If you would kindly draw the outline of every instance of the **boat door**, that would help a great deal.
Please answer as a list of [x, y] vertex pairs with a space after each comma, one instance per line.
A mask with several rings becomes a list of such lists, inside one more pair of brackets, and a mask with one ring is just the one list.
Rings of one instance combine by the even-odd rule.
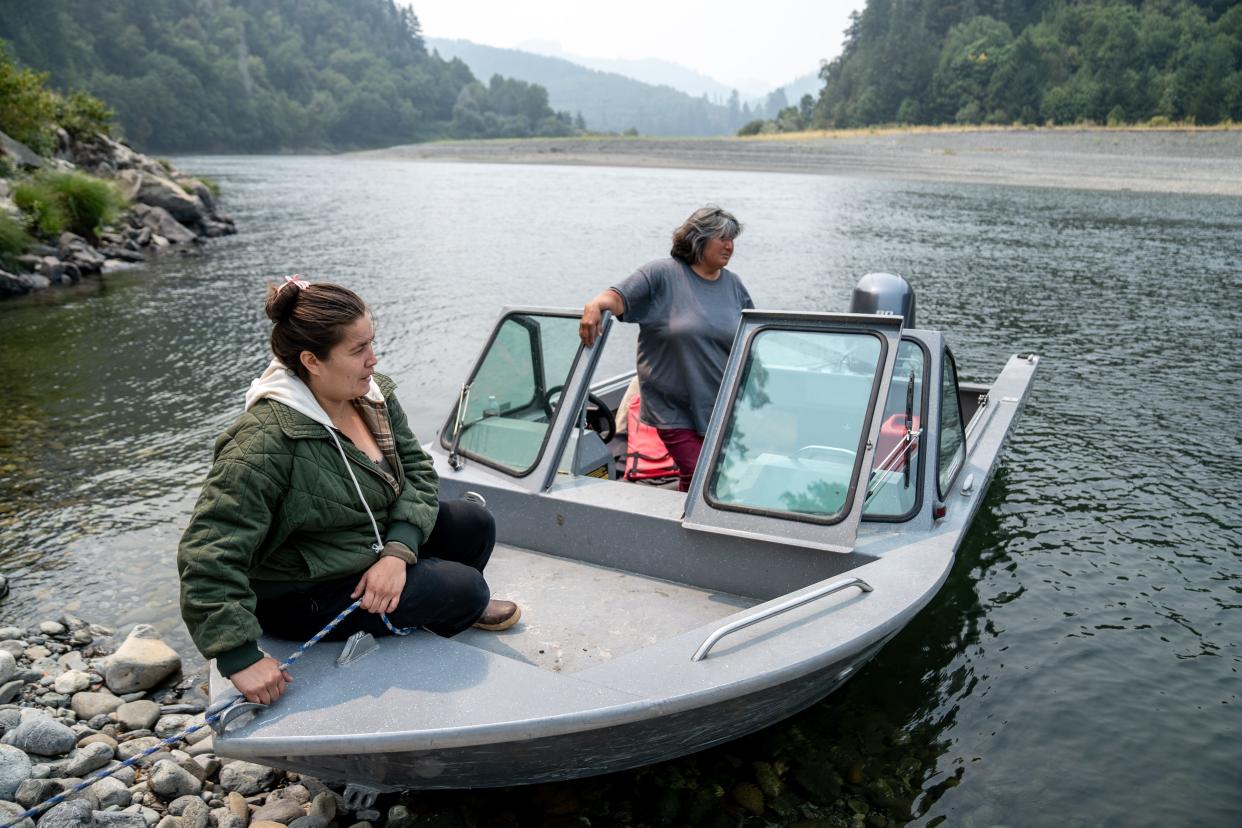
[[587, 399], [588, 386], [613, 319], [606, 313], [600, 337], [593, 348], [583, 348], [578, 333], [579, 311], [520, 307], [505, 309], [478, 358], [439, 436], [440, 447], [449, 453], [450, 466], [464, 458], [497, 471], [533, 492], [547, 491], [556, 476], [558, 465]]
[[688, 494], [683, 524], [687, 529], [756, 538], [843, 553], [852, 552], [865, 500], [866, 482], [880, 438], [883, 406], [876, 403], [887, 398], [903, 325], [902, 317], [883, 315], [796, 313], [746, 310], [743, 315], [726, 368], [696, 474]]

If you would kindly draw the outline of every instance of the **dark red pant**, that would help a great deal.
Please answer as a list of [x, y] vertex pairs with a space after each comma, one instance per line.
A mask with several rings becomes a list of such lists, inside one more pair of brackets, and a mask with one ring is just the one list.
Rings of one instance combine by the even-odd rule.
[[679, 468], [679, 491], [684, 492], [688, 491], [703, 445], [703, 435], [698, 434], [693, 428], [658, 428], [658, 434]]

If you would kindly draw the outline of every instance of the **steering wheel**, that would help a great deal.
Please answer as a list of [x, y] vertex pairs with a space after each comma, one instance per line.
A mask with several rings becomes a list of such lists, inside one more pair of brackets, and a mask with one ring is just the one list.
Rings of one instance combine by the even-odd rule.
[[[615, 417], [606, 403], [596, 395], [588, 391], [587, 397], [588, 403], [586, 410], [587, 425], [592, 430], [598, 433], [602, 441], [606, 444], [616, 433], [616, 424]], [[557, 385], [548, 389], [543, 402], [550, 413], [554, 408], [554, 396], [560, 393], [563, 389], [564, 385]]]
[[833, 453], [844, 455], [852, 464], [855, 458], [855, 452], [849, 449], [831, 446], [813, 444], [804, 446], [798, 449], [794, 456], [796, 460], [804, 454], [810, 452]]

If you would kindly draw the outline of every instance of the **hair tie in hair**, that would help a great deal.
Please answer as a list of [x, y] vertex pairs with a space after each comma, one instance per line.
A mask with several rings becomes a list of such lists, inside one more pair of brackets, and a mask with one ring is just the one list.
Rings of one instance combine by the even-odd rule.
[[303, 279], [300, 274], [295, 274], [290, 276], [285, 276], [285, 283], [280, 286], [280, 290], [291, 284], [300, 289], [307, 289], [311, 284]]

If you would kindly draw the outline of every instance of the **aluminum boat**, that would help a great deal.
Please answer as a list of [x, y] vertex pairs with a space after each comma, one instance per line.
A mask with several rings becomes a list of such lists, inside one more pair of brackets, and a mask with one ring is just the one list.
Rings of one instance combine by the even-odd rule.
[[[929, 603], [945, 581], [1030, 391], [1039, 357], [1012, 355], [991, 384], [960, 383], [954, 354], [942, 333], [914, 326], [914, 294], [902, 277], [870, 273], [856, 286], [849, 314], [746, 310], [739, 326], [691, 491], [622, 479], [626, 437], [616, 434], [620, 403], [634, 372], [598, 381], [594, 376], [613, 321], [591, 349], [578, 342], [578, 311], [519, 307], [503, 311], [435, 440], [427, 444], [441, 481], [441, 498], [483, 501], [497, 520], [498, 544], [486, 574], [494, 594], [522, 604], [522, 622], [502, 634], [472, 630], [447, 640], [422, 630], [404, 638], [385, 638], [365, 657], [341, 658], [341, 644], [321, 643], [293, 667], [297, 681], [279, 702], [215, 735], [216, 752], [349, 785], [347, 798], [364, 804], [388, 790], [515, 785], [601, 774], [677, 757], [762, 729], [811, 705], [840, 686]], [[262, 648], [283, 659], [298, 643], [264, 638]], [[215, 674], [213, 697], [230, 692], [232, 685]]]

